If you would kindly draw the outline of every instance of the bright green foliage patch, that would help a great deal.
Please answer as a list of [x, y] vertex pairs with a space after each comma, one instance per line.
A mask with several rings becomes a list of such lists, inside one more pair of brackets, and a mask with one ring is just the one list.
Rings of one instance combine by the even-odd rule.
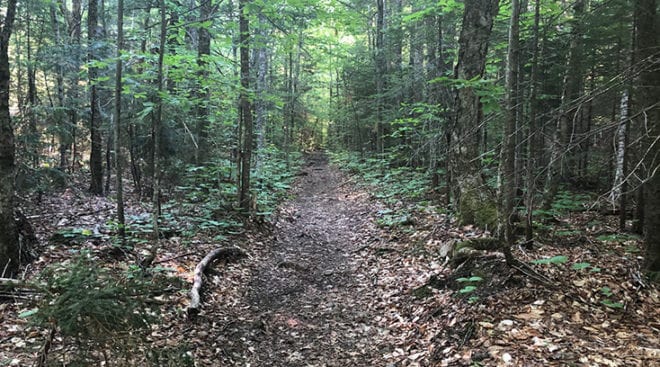
[[549, 258], [533, 260], [532, 263], [535, 264], [541, 265], [556, 264], [562, 264], [566, 263], [569, 259], [565, 256], [563, 255], [560, 255]]
[[582, 262], [580, 263], [574, 263], [571, 268], [574, 270], [583, 270], [590, 267], [591, 265], [590, 263], [586, 262]]

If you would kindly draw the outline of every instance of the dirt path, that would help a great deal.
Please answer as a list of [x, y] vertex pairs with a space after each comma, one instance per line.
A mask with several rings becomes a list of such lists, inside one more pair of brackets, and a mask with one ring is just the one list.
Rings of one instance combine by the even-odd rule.
[[274, 234], [274, 242], [267, 246], [266, 255], [255, 261], [251, 281], [237, 307], [241, 309], [237, 320], [224, 329], [223, 359], [230, 364], [249, 366], [377, 366], [383, 364], [376, 362], [390, 349], [384, 341], [385, 332], [376, 325], [376, 316], [369, 308], [372, 279], [365, 267], [353, 253], [374, 238], [374, 226], [370, 218], [373, 208], [364, 192], [350, 192], [346, 177], [335, 168], [328, 166], [327, 157], [318, 153], [310, 156], [296, 191], [296, 198], [281, 206]]

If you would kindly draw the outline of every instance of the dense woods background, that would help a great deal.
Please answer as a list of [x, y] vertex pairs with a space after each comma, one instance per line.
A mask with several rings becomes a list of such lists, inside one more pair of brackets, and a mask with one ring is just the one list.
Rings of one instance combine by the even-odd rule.
[[[0, 11], [0, 262], [2, 277], [14, 277], [33, 255], [22, 231], [28, 220], [20, 213], [22, 205], [38, 205], [44, 196], [83, 184], [91, 194], [110, 198], [114, 202], [112, 226], [118, 241], [143, 250], [137, 262], [147, 267], [161, 249], [158, 240], [181, 212], [175, 201], [198, 206], [187, 213], [212, 225], [237, 212], [255, 217], [267, 215], [279, 199], [272, 193], [286, 189], [286, 180], [293, 176], [300, 152], [327, 148], [341, 164], [384, 181], [392, 177], [404, 183], [411, 197], [423, 197], [443, 205], [462, 224], [474, 224], [491, 232], [491, 247], [504, 252], [510, 265], [516, 263], [509, 247], [532, 239], [567, 206], [619, 215], [620, 231], [644, 234], [646, 273], [657, 279], [660, 269], [660, 27], [657, 0], [424, 0], [321, 0], [2, 0]], [[146, 242], [131, 243], [124, 201], [143, 203], [149, 215]]]
[[263, 194], [254, 184], [271, 157], [322, 147], [357, 153], [355, 159], [377, 159], [390, 168], [403, 167], [426, 171], [431, 189], [440, 191], [461, 220], [496, 229], [511, 244], [515, 222], [523, 222], [531, 239], [534, 216], [548, 214], [561, 190], [580, 190], [597, 194], [596, 207], [621, 213], [621, 229], [641, 232], [646, 222], [649, 269], [658, 272], [658, 133], [658, 25], [656, 1], [483, 1], [385, 1], [325, 2], [140, 1], [8, 1], [3, 9], [3, 138], [2, 169], [3, 261], [13, 273], [19, 260], [13, 228], [13, 190], [45, 192], [66, 187], [72, 177], [88, 178], [90, 193], [117, 196], [120, 231], [123, 227], [122, 175], [129, 175], [136, 196], [153, 202], [155, 218], [160, 215], [160, 197], [184, 179], [183, 171], [212, 171], [228, 196], [236, 189], [239, 206], [248, 212]]

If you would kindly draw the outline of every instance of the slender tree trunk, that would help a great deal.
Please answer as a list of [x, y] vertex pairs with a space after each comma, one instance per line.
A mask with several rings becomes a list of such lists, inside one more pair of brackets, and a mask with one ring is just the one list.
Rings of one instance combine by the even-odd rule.
[[624, 91], [621, 97], [620, 104], [620, 113], [619, 124], [616, 133], [615, 164], [615, 173], [613, 182], [613, 186], [610, 192], [609, 199], [613, 206], [616, 206], [617, 202], [619, 201], [622, 194], [622, 187], [624, 179], [624, 161], [626, 145], [626, 129], [628, 118], [629, 103], [628, 98], [628, 92]]
[[[196, 163], [200, 164], [207, 160], [210, 148], [208, 131], [209, 129], [209, 112], [208, 105], [210, 98], [210, 91], [207, 79], [209, 75], [208, 64], [208, 57], [210, 56], [211, 44], [211, 35], [208, 26], [200, 27], [198, 34], [198, 57], [197, 61], [199, 68], [199, 84], [196, 93], [198, 98], [197, 107], [197, 124], [196, 128], [198, 140], [196, 152]], [[200, 22], [212, 21], [215, 8], [211, 0], [202, 0], [200, 6]]]
[[258, 34], [259, 38], [257, 42], [258, 46], [256, 53], [256, 66], [257, 70], [256, 85], [256, 96], [257, 96], [255, 109], [256, 117], [257, 154], [256, 165], [256, 170], [260, 172], [263, 158], [263, 151], [265, 147], [265, 139], [264, 132], [267, 121], [267, 101], [266, 97], [267, 89], [268, 57], [268, 43], [267, 24], [265, 16], [260, 12], [258, 17], [259, 21], [258, 30]]
[[122, 53], [124, 45], [123, 23], [124, 5], [124, 0], [118, 0], [117, 11], [117, 53], [115, 85], [115, 99], [114, 122], [114, 145], [115, 159], [116, 185], [117, 214], [118, 228], [118, 232], [123, 245], [125, 241], [125, 222], [123, 192], [121, 140], [122, 84], [122, 69], [123, 71]]
[[161, 22], [160, 35], [160, 44], [158, 58], [158, 73], [157, 77], [158, 105], [156, 112], [156, 117], [154, 121], [153, 131], [154, 153], [154, 168], [152, 180], [153, 182], [153, 197], [152, 195], [153, 210], [155, 239], [158, 240], [158, 221], [161, 214], [160, 201], [160, 182], [161, 170], [160, 157], [161, 143], [162, 121], [164, 102], [163, 94], [164, 90], [164, 60], [166, 45], [167, 30], [166, 9], [166, 5], [165, 0], [160, 0], [160, 7]]
[[386, 67], [385, 51], [384, 46], [384, 0], [377, 0], [376, 31], [375, 57], [376, 71], [375, 77], [376, 81], [376, 124], [375, 128], [376, 144], [376, 150], [379, 155], [384, 153], [384, 141], [383, 110], [384, 75]]
[[526, 240], [529, 241], [533, 239], [533, 219], [534, 199], [536, 191], [536, 186], [538, 170], [541, 160], [541, 147], [543, 143], [541, 136], [541, 132], [542, 128], [539, 124], [537, 116], [538, 106], [538, 87], [539, 65], [539, 36], [540, 14], [540, 0], [535, 0], [535, 6], [532, 42], [531, 48], [532, 52], [531, 68], [531, 72], [529, 84], [530, 88], [529, 95], [529, 130], [527, 148], [527, 154], [526, 171], [527, 175], [525, 199], [526, 215], [526, 223], [525, 232]]
[[78, 150], [76, 141], [78, 118], [78, 107], [80, 95], [78, 87], [79, 83], [79, 74], [82, 57], [81, 52], [82, 5], [80, 0], [73, 0], [71, 12], [69, 17], [69, 32], [72, 37], [72, 44], [73, 48], [72, 59], [73, 63], [72, 67], [71, 84], [68, 95], [69, 128], [71, 140], [70, 144], [71, 154], [70, 169], [72, 172], [77, 168], [78, 160]]
[[27, 112], [28, 116], [29, 140], [30, 147], [31, 162], [34, 168], [39, 167], [40, 155], [40, 136], [37, 125], [37, 117], [35, 111], [37, 103], [36, 71], [34, 65], [34, 61], [32, 57], [31, 32], [31, 26], [32, 22], [30, 14], [27, 14], [26, 25], [26, 31], [27, 43], [26, 47], [27, 59], [27, 68], [28, 90], [27, 100], [28, 104]]
[[160, 195], [160, 172], [161, 168], [160, 161], [161, 131], [164, 99], [163, 96], [164, 88], [164, 57], [167, 44], [166, 38], [167, 34], [166, 4], [165, 0], [160, 0], [160, 39], [158, 56], [157, 87], [157, 107], [153, 121], [152, 134], [154, 157], [153, 155], [154, 168], [152, 174], [153, 189], [152, 196], [152, 213], [153, 241], [148, 254], [144, 259], [141, 259], [140, 264], [143, 268], [150, 266], [153, 261], [156, 257], [159, 249], [160, 233], [159, 221], [161, 216]]
[[[61, 61], [57, 63], [55, 70], [56, 76], [57, 100], [57, 104], [54, 108], [53, 114], [59, 140], [59, 150], [60, 158], [59, 167], [62, 171], [66, 170], [68, 165], [67, 160], [67, 154], [70, 144], [70, 140], [69, 129], [65, 127], [65, 121], [63, 113], [65, 106], [64, 75], [64, 63]], [[64, 44], [61, 30], [60, 22], [57, 15], [57, 10], [56, 3], [52, 2], [50, 6], [50, 15], [52, 26], [55, 32], [54, 37], [57, 45], [61, 46]], [[60, 53], [59, 58], [63, 57]], [[63, 50], [59, 52], [63, 54]]]
[[240, 42], [240, 70], [241, 88], [240, 99], [243, 130], [243, 142], [241, 152], [241, 178], [239, 196], [239, 205], [244, 211], [249, 212], [250, 210], [251, 199], [250, 195], [251, 163], [253, 136], [252, 108], [249, 93], [250, 64], [249, 54], [250, 40], [248, 15], [249, 11], [247, 8], [250, 0], [239, 0], [239, 20]]
[[14, 217], [14, 196], [15, 156], [14, 133], [9, 109], [10, 73], [8, 48], [16, 12], [17, 0], [8, 0], [4, 21], [0, 30], [0, 229], [0, 277], [14, 277], [20, 264], [20, 251], [18, 241], [18, 235]]
[[88, 66], [90, 109], [90, 138], [91, 142], [90, 153], [90, 169], [91, 177], [90, 192], [95, 195], [103, 195], [103, 162], [102, 151], [101, 118], [98, 96], [98, 86], [96, 80], [98, 76], [98, 69], [94, 64], [98, 59], [96, 49], [99, 47], [97, 43], [100, 38], [100, 30], [98, 26], [98, 0], [88, 0], [88, 13], [87, 17], [88, 25]]
[[[503, 132], [500, 165], [500, 192], [502, 200], [499, 223], [500, 229], [499, 234], [508, 246], [512, 246], [515, 241], [513, 234], [513, 220], [516, 194], [515, 165], [516, 141], [516, 128], [518, 124], [518, 86], [519, 54], [519, 21], [521, 8], [518, 0], [511, 0], [511, 11], [506, 70], [506, 119]], [[512, 256], [509, 247], [505, 247], [505, 254], [508, 262], [512, 262]]]
[[[487, 189], [481, 176], [481, 165], [479, 147], [479, 134], [482, 114], [479, 96], [475, 92], [472, 87], [463, 87], [457, 91], [455, 103], [455, 116], [451, 134], [451, 156], [450, 161], [452, 185], [452, 203], [458, 214], [460, 223], [475, 223], [482, 226], [493, 225], [496, 220], [496, 205], [494, 199]], [[462, 80], [470, 80], [483, 77], [489, 40], [494, 19], [498, 11], [499, 0], [466, 0], [465, 9], [459, 43], [458, 63], [455, 70], [455, 78]]]

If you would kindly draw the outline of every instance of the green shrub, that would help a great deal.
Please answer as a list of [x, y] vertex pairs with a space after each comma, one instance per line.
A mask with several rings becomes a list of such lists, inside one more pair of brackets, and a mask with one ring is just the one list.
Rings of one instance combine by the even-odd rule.
[[135, 345], [142, 334], [155, 320], [146, 304], [146, 295], [150, 294], [147, 283], [140, 277], [128, 276], [124, 274], [115, 274], [101, 267], [86, 254], [79, 254], [71, 263], [54, 265], [41, 272], [40, 277], [45, 295], [36, 309], [24, 313], [20, 316], [28, 317], [38, 326], [50, 329], [55, 328], [63, 337], [65, 341], [73, 341], [78, 348], [78, 358], [82, 360], [89, 359], [96, 352], [104, 353], [108, 350], [120, 350], [128, 353]]

